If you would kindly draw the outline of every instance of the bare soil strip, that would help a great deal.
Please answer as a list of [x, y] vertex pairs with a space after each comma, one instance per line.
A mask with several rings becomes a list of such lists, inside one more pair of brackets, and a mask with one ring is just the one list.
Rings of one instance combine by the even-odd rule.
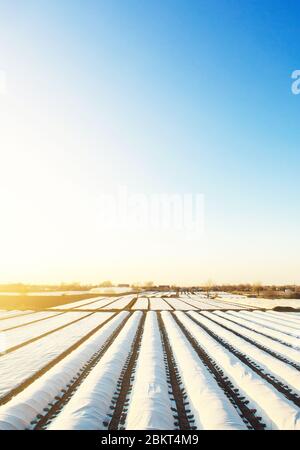
[[41, 376], [71, 353], [71, 352], [75, 350], [92, 336], [106, 324], [115, 317], [115, 313], [105, 321], [100, 324], [93, 329], [88, 333], [59, 355], [52, 360], [41, 369], [36, 372], [30, 377], [23, 382], [0, 399], [0, 406], [6, 403], [13, 397], [21, 392], [32, 383]]
[[[300, 405], [300, 399], [298, 395], [293, 392], [290, 388], [283, 383], [276, 379], [271, 374], [265, 373], [261, 367], [259, 367], [257, 363], [253, 363], [249, 357], [241, 352], [221, 338], [216, 334], [204, 325], [197, 322], [197, 320], [190, 316], [188, 317], [214, 339], [225, 348], [235, 355], [239, 360], [247, 366], [253, 371], [273, 386], [289, 400], [299, 407]], [[255, 342], [239, 334], [240, 333], [232, 332], [237, 336], [242, 338], [251, 344], [255, 345], [262, 350], [265, 349], [261, 346], [257, 345]], [[220, 326], [229, 331], [233, 331], [228, 328], [222, 325]], [[219, 325], [218, 322], [211, 321]], [[273, 351], [272, 354], [273, 357]]]
[[179, 378], [179, 374], [173, 354], [165, 327], [160, 313], [157, 313], [157, 317], [160, 330], [163, 348], [165, 353], [167, 366], [169, 375], [169, 381], [172, 388], [172, 392], [176, 406], [178, 417], [178, 425], [180, 430], [189, 430], [192, 428], [190, 425], [185, 406], [184, 391], [182, 384]]
[[73, 303], [74, 301], [85, 300], [89, 301], [96, 297], [99, 297], [100, 294], [90, 293], [70, 295], [33, 295], [29, 293], [28, 294], [8, 295], [0, 295], [0, 309], [13, 310], [24, 310], [22, 311], [31, 310], [37, 311], [35, 310], [45, 309], [56, 306], [63, 305], [67, 303]]
[[137, 299], [137, 297], [134, 297], [129, 303], [126, 308], [127, 309], [132, 310], [133, 305], [136, 303]]
[[235, 387], [228, 379], [222, 370], [200, 345], [197, 341], [180, 321], [173, 312], [172, 316], [179, 327], [203, 363], [214, 377], [216, 381], [231, 402], [247, 425], [249, 429], [262, 430], [264, 429], [266, 425], [262, 423], [260, 418], [255, 415], [254, 411], [249, 408]]
[[143, 313], [134, 339], [131, 348], [130, 352], [124, 367], [123, 367], [118, 383], [118, 387], [119, 393], [117, 397], [113, 398], [112, 402], [113, 412], [111, 420], [108, 426], [108, 430], [115, 430], [122, 429], [125, 423], [126, 417], [126, 411], [125, 405], [132, 388], [132, 384], [134, 376], [134, 371], [137, 361], [142, 338], [146, 316], [146, 313]]
[[40, 418], [33, 428], [36, 430], [41, 429], [45, 429], [46, 427], [62, 409], [69, 401], [76, 391], [81, 384], [91, 371], [99, 362], [116, 338], [130, 317], [132, 315], [128, 314], [124, 319], [120, 325], [116, 328], [108, 339], [104, 344], [92, 357], [83, 367], [80, 372], [76, 379], [71, 382], [67, 390], [63, 394], [44, 416]]

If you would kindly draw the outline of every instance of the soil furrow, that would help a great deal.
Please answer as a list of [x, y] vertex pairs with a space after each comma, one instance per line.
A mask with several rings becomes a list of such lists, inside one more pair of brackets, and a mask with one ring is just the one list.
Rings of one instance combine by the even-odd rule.
[[185, 404], [186, 403], [184, 398], [182, 382], [179, 379], [178, 369], [176, 365], [175, 359], [173, 353], [163, 321], [161, 315], [161, 313], [157, 313], [158, 322], [160, 330], [162, 342], [163, 347], [166, 358], [167, 365], [169, 374], [169, 380], [172, 388], [172, 392], [176, 406], [176, 410], [178, 415], [178, 426], [180, 430], [190, 430], [191, 428], [187, 415]]
[[6, 403], [13, 397], [21, 392], [27, 387], [53, 367], [90, 338], [106, 324], [116, 316], [113, 315], [93, 329], [67, 349], [48, 363], [41, 369], [36, 372], [15, 388], [13, 389], [7, 394], [0, 398], [0, 406]]
[[77, 377], [70, 382], [68, 389], [63, 391], [63, 395], [53, 404], [47, 413], [43, 417], [39, 418], [38, 422], [35, 424], [34, 429], [42, 429], [46, 427], [68, 402], [81, 384], [91, 371], [99, 362], [116, 338], [128, 320], [130, 316], [129, 314], [116, 329], [112, 333], [105, 343], [101, 347], [84, 365], [78, 373]]
[[[206, 319], [210, 320], [217, 325], [221, 326], [222, 327], [226, 330], [241, 338], [247, 342], [253, 345], [254, 345], [261, 350], [267, 353], [276, 359], [277, 359], [286, 364], [291, 366], [300, 372], [300, 368], [299, 364], [289, 360], [283, 356], [276, 352], [263, 345], [258, 343], [254, 340], [230, 328], [223, 324], [221, 324], [215, 320], [209, 317], [203, 315]], [[191, 319], [196, 321], [195, 322], [199, 325], [200, 325], [192, 316]], [[205, 326], [201, 324], [202, 328], [203, 327]]]
[[2, 353], [0, 353], [0, 357], [13, 352], [21, 348], [39, 340], [47, 336], [52, 334], [57, 331], [59, 331], [84, 319], [85, 319], [93, 314], [94, 313], [90, 313], [82, 317], [81, 317], [61, 326], [58, 327], [44, 333], [14, 346], [7, 349]]
[[238, 391], [228, 379], [216, 362], [209, 356], [201, 345], [197, 341], [180, 321], [173, 312], [172, 316], [179, 327], [203, 363], [214, 377], [216, 381], [233, 405], [239, 412], [240, 415], [247, 425], [249, 429], [262, 430], [266, 427], [261, 421], [260, 418], [256, 417], [255, 413], [250, 409], [242, 398]]
[[[278, 390], [282, 394], [289, 400], [291, 401], [299, 407], [300, 405], [300, 399], [298, 395], [292, 392], [292, 390], [287, 386], [285, 384], [274, 378], [274, 376], [264, 372], [262, 368], [257, 364], [255, 363], [247, 356], [228, 343], [207, 327], [199, 322], [191, 316], [187, 316], [221, 345], [228, 350], [233, 354], [243, 363]], [[257, 345], [249, 339], [245, 338], [246, 341], [254, 345]], [[234, 332], [237, 336], [243, 338], [243, 336], [238, 333]], [[232, 331], [228, 329], [222, 325], [223, 328]], [[212, 322], [217, 323], [212, 320]]]
[[139, 352], [142, 337], [144, 329], [144, 325], [146, 317], [146, 313], [143, 313], [134, 339], [131, 348], [130, 352], [118, 382], [117, 390], [119, 391], [117, 398], [113, 402], [113, 409], [112, 417], [108, 426], [108, 430], [117, 430], [125, 424], [126, 416], [125, 405], [132, 388], [132, 384], [134, 376], [134, 371], [136, 364]]
[[[271, 336], [268, 335], [251, 327], [233, 320], [230, 318], [226, 317], [226, 319], [235, 325], [237, 325], [248, 330], [256, 333], [279, 343], [288, 347], [293, 348], [294, 348], [292, 345], [275, 337]], [[223, 316], [219, 316], [217, 317], [222, 317], [223, 319]], [[236, 317], [238, 321], [238, 319], [235, 315], [234, 317]]]

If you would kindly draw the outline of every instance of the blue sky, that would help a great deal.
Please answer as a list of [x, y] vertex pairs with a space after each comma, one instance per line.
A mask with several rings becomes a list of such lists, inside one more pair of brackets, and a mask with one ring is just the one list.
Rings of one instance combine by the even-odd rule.
[[[143, 281], [150, 279], [163, 282], [200, 283], [210, 278], [218, 282], [260, 281], [274, 283], [300, 283], [298, 230], [300, 225], [299, 202], [299, 119], [300, 97], [291, 94], [291, 73], [300, 68], [299, 1], [182, 0], [146, 1], [12, 1], [0, 1], [0, 68], [6, 72], [7, 94], [0, 99], [2, 133], [0, 139], [0, 161], [3, 174], [0, 186], [5, 200], [2, 204], [3, 215], [1, 281], [53, 281], [70, 280], [95, 281], [108, 278], [118, 281]], [[136, 193], [204, 193], [206, 201], [206, 233], [198, 242], [192, 243], [177, 235], [173, 239], [152, 233], [135, 236], [130, 234], [98, 233], [97, 198], [103, 192], [113, 191], [121, 183]], [[22, 210], [22, 227], [18, 221]]]

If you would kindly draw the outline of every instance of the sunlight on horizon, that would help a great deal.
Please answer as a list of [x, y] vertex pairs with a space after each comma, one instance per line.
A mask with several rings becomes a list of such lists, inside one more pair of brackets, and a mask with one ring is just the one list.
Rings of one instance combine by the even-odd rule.
[[[8, 3], [3, 9], [3, 26], [0, 31], [1, 51], [0, 69], [5, 75], [5, 89], [0, 96], [0, 214], [0, 283], [10, 282], [57, 283], [62, 281], [97, 282], [107, 278], [120, 282], [141, 282], [150, 279], [163, 283], [198, 284], [210, 279], [220, 283], [232, 282], [299, 283], [298, 258], [299, 253], [297, 196], [298, 138], [292, 128], [296, 115], [290, 92], [285, 93], [285, 79], [273, 79], [276, 89], [267, 85], [268, 77], [247, 73], [248, 86], [256, 85], [256, 92], [245, 93], [236, 78], [243, 64], [231, 48], [236, 32], [247, 49], [248, 59], [262, 65], [265, 60], [252, 42], [244, 41], [242, 30], [221, 29], [222, 41], [205, 27], [198, 26], [184, 5], [180, 7], [186, 41], [172, 24], [176, 11], [155, 23], [151, 4], [149, 17], [142, 10], [136, 28], [132, 29], [133, 4], [124, 15], [124, 23], [119, 24], [117, 11], [101, 3], [101, 14], [91, 15], [90, 10], [79, 13], [78, 7], [50, 5], [41, 8], [29, 2], [13, 13]], [[104, 194], [114, 193], [121, 184], [137, 195], [202, 193], [205, 198], [205, 233], [193, 241], [175, 230], [159, 233], [147, 228], [139, 230], [109, 229], [103, 227], [99, 198]], [[226, 89], [217, 89], [218, 75], [214, 70], [217, 62], [224, 65]], [[291, 114], [285, 119], [277, 111], [289, 109]], [[282, 61], [281, 71], [285, 70], [289, 63]], [[225, 11], [224, 21], [230, 22], [231, 18]], [[73, 15], [64, 14], [65, 8], [72, 10]], [[286, 144], [288, 131], [292, 137]], [[153, 37], [153, 23], [157, 31]]]

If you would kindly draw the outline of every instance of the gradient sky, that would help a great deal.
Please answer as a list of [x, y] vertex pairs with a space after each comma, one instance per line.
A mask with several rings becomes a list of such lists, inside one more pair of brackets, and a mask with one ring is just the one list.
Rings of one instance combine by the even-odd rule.
[[[0, 96], [0, 282], [53, 282], [68, 281], [97, 282], [107, 279], [120, 282], [202, 283], [210, 279], [220, 283], [233, 282], [300, 283], [299, 129], [300, 97], [291, 94], [291, 73], [300, 67], [300, 3], [296, 0], [196, 0], [103, 0], [92, 1], [0, 0], [0, 68], [6, 77], [6, 93]], [[99, 211], [99, 195], [117, 190], [120, 184], [137, 193], [203, 193], [205, 197], [205, 235], [195, 241], [188, 240], [181, 233], [113, 231], [102, 229]]]

